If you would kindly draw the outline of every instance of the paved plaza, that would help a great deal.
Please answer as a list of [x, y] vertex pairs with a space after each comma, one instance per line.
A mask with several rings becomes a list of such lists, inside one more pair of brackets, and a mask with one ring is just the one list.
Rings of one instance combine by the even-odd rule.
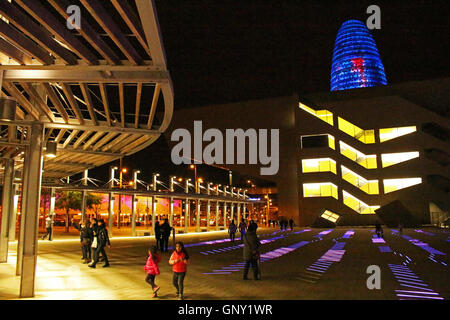
[[[450, 298], [449, 274], [448, 274], [450, 234], [449, 230], [433, 228], [405, 229], [401, 235], [394, 229], [384, 229], [384, 240], [375, 238], [373, 228], [340, 227], [333, 229], [297, 228], [285, 231], [271, 228], [259, 228], [258, 232], [262, 245], [261, 249], [262, 281], [242, 281], [242, 247], [238, 236], [235, 243], [228, 242], [226, 231], [179, 235], [176, 239], [184, 241], [191, 258], [185, 282], [185, 296], [187, 300], [244, 299], [369, 299], [380, 300], [419, 299], [432, 300]], [[104, 269], [100, 262], [95, 270], [82, 263], [79, 238], [65, 238], [50, 242], [39, 240], [39, 249], [36, 279], [35, 299], [59, 299], [76, 300], [81, 299], [162, 300], [172, 300], [176, 298], [174, 289], [171, 283], [172, 277], [171, 267], [167, 263], [170, 253], [162, 253], [161, 274], [155, 282], [161, 287], [158, 298], [152, 299], [150, 286], [144, 281], [145, 275], [144, 268], [148, 247], [155, 242], [152, 237], [120, 237], [111, 239], [112, 249], [106, 249], [112, 266]], [[11, 251], [7, 264], [0, 264], [0, 299], [18, 299], [20, 277], [15, 276], [15, 250], [18, 243], [14, 242], [10, 244]], [[368, 290], [366, 283], [369, 276], [366, 272], [369, 265], [378, 265], [381, 270], [381, 289]], [[252, 278], [251, 269], [248, 277]]]

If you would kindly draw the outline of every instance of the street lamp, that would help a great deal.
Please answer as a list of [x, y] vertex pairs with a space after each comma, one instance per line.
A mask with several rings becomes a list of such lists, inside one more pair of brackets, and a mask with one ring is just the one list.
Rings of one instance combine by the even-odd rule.
[[219, 196], [219, 192], [220, 192], [219, 188], [221, 185], [222, 184], [218, 184], [216, 187], [216, 196]]
[[114, 188], [114, 174], [115, 170], [119, 169], [118, 168], [117, 166], [111, 166], [110, 169], [110, 187], [111, 189]]
[[201, 193], [201, 184], [203, 181], [203, 179], [202, 178], [198, 178], [197, 181], [197, 188], [196, 193]]
[[176, 176], [171, 176], [170, 179], [170, 192], [174, 192], [174, 181], [176, 178]]
[[133, 181], [134, 189], [137, 189], [137, 180], [138, 182], [137, 176], [140, 172], [140, 170], [133, 170]]
[[124, 168], [120, 171], [119, 186], [120, 190], [122, 187], [122, 182], [123, 174], [127, 172], [127, 169], [125, 168]]
[[153, 176], [153, 191], [157, 191], [157, 178], [159, 175], [159, 173], [154, 173]]
[[191, 164], [190, 167], [191, 171], [192, 169], [194, 170], [194, 174], [195, 188], [195, 192], [198, 193], [197, 188], [197, 166], [195, 164]]
[[211, 185], [214, 183], [210, 182], [207, 184], [207, 194], [210, 195]]
[[191, 181], [191, 179], [186, 179], [185, 182], [185, 193], [189, 193], [189, 181]]

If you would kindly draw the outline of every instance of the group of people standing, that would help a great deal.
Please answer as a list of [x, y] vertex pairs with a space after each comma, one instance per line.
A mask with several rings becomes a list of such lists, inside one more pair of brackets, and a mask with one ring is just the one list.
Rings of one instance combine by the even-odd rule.
[[162, 252], [167, 252], [168, 250], [168, 244], [171, 232], [173, 228], [169, 225], [168, 219], [164, 219], [164, 223], [160, 225], [158, 220], [157, 222], [156, 220], [154, 231], [155, 231], [156, 245], [157, 249], [158, 249]]
[[280, 230], [287, 230], [288, 224], [289, 224], [290, 229], [293, 230], [294, 224], [294, 223], [293, 219], [289, 219], [289, 221], [285, 220], [275, 221], [277, 220], [269, 220], [268, 223], [269, 227], [272, 226], [272, 227], [276, 227], [276, 225], [278, 225], [280, 226]]
[[[173, 277], [173, 284], [176, 290], [176, 295], [180, 301], [184, 299], [183, 293], [184, 291], [184, 281], [186, 274], [187, 270], [187, 266], [189, 263], [189, 255], [186, 250], [182, 241], [176, 242], [175, 248], [169, 259], [168, 263], [172, 265]], [[159, 286], [155, 284], [155, 280], [156, 276], [160, 274], [159, 265], [160, 260], [161, 262], [161, 257], [158, 253], [158, 249], [157, 246], [152, 246], [149, 251], [149, 255], [146, 264], [144, 268], [147, 273], [145, 280], [152, 288], [153, 293], [152, 297], [154, 298], [157, 297], [157, 293], [160, 288]]]
[[254, 225], [255, 227], [255, 232], [258, 227], [254, 220], [250, 220], [248, 224], [248, 226], [244, 219], [239, 223], [239, 227], [238, 225], [237, 227], [233, 219], [230, 224], [228, 229], [228, 233], [230, 237], [231, 242], [234, 242], [237, 230], [239, 230], [241, 237], [241, 241], [243, 241], [247, 230], [250, 225]]
[[82, 258], [84, 264], [88, 264], [88, 266], [92, 268], [96, 268], [97, 263], [100, 261], [104, 261], [105, 263], [103, 267], [108, 267], [110, 266], [108, 258], [105, 249], [106, 246], [111, 247], [111, 244], [109, 238], [108, 231], [106, 228], [105, 223], [103, 219], [98, 220], [92, 217], [89, 222], [82, 221], [79, 226], [75, 227], [80, 231], [80, 238], [82, 254]]

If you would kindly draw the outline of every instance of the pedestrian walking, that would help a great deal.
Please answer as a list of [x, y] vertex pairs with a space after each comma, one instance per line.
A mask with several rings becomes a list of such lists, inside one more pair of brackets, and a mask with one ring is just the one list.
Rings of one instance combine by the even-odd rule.
[[241, 241], [243, 241], [247, 228], [247, 226], [244, 219], [242, 219], [239, 225], [239, 229], [241, 237]]
[[289, 220], [289, 224], [291, 231], [293, 230], [294, 222], [292, 218]]
[[48, 215], [45, 221], [46, 230], [46, 234], [42, 237], [43, 241], [48, 235], [48, 240], [51, 241], [52, 241], [53, 222], [52, 216]]
[[400, 237], [401, 236], [403, 232], [403, 227], [402, 223], [399, 223], [398, 227], [399, 231], [398, 229], [399, 233]]
[[160, 274], [159, 266], [158, 265], [161, 260], [161, 256], [158, 254], [158, 250], [156, 246], [152, 246], [149, 251], [149, 258], [148, 256], [147, 262], [144, 268], [147, 273], [147, 275], [145, 281], [151, 285], [153, 292], [152, 298], [153, 298], [157, 297], [157, 293], [160, 288], [160, 287], [155, 284], [155, 280], [156, 276]]
[[171, 232], [173, 228], [170, 225], [167, 218], [163, 221], [165, 222], [160, 226], [161, 236], [161, 252], [167, 252], [168, 250], [168, 245]]
[[235, 233], [236, 235], [237, 228], [234, 222], [234, 220], [232, 220], [229, 226], [228, 232], [230, 237], [231, 242], [234, 242], [235, 238]]
[[169, 260], [169, 264], [173, 266], [173, 284], [176, 289], [176, 294], [180, 301], [184, 299], [183, 293], [184, 291], [184, 279], [186, 274], [187, 268], [187, 264], [189, 264], [189, 255], [186, 250], [182, 241], [178, 241], [175, 246], [175, 249], [172, 254]]
[[108, 267], [110, 266], [108, 258], [105, 251], [105, 246], [111, 247], [107, 229], [106, 230], [105, 224], [103, 219], [100, 220], [98, 220], [98, 227], [97, 232], [93, 235], [96, 236], [96, 242], [94, 238], [94, 241], [92, 245], [93, 246], [95, 242], [95, 244], [94, 259], [93, 263], [89, 264], [88, 266], [92, 268], [95, 268], [99, 260], [99, 255], [101, 254], [103, 256], [105, 263], [103, 267]]
[[[90, 240], [90, 257], [93, 258], [96, 250], [96, 247], [93, 247], [92, 244], [94, 243], [94, 239], [97, 237], [98, 227], [98, 220], [95, 218], [91, 218], [90, 221], [90, 234], [89, 232]], [[103, 261], [103, 257], [99, 257], [99, 261]], [[95, 240], [95, 243], [97, 243], [97, 240]]]
[[378, 238], [380, 238], [384, 236], [383, 231], [383, 230], [380, 223], [378, 221], [375, 225], [376, 231], [376, 235], [377, 233]]
[[244, 280], [248, 280], [248, 272], [251, 264], [253, 271], [253, 280], [260, 280], [260, 274], [258, 266], [258, 262], [260, 257], [259, 249], [261, 245], [256, 233], [255, 225], [257, 225], [253, 223], [249, 225], [247, 232], [244, 238], [244, 247], [243, 254], [245, 262], [243, 277]]
[[161, 230], [160, 226], [159, 221], [156, 221], [154, 229], [155, 238], [156, 242], [156, 245], [159, 250], [161, 250]]
[[84, 264], [90, 263], [91, 261], [91, 230], [89, 227], [89, 223], [82, 221], [78, 227], [77, 229], [80, 231], [80, 241], [82, 253], [82, 260], [84, 260]]

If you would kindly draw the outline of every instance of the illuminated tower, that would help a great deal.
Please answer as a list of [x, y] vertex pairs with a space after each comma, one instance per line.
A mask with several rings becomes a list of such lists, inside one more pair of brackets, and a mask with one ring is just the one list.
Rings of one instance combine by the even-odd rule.
[[333, 53], [331, 76], [331, 91], [344, 90], [357, 88], [378, 86], [387, 84], [386, 76], [384, 70], [376, 45], [367, 27], [361, 21], [355, 20], [349, 20], [344, 22], [338, 32]]

